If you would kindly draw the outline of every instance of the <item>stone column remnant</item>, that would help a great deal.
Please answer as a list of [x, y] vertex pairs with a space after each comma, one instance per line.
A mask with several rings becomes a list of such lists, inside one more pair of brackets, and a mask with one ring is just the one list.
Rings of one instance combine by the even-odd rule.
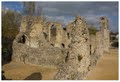
[[55, 75], [55, 79], [83, 79], [83, 77], [87, 74], [89, 65], [90, 63], [90, 55], [88, 51], [90, 50], [89, 47], [89, 34], [86, 23], [80, 16], [77, 16], [74, 22], [74, 25], [73, 30], [72, 28], [70, 35], [71, 33], [71, 39], [72, 37], [71, 42], [69, 46], [68, 57], [68, 58], [65, 64], [61, 66], [59, 67], [61, 67], [56, 76]]
[[105, 52], [109, 52], [110, 44], [110, 32], [108, 26], [108, 21], [107, 17], [100, 17], [100, 30], [103, 38], [103, 42], [104, 50]]

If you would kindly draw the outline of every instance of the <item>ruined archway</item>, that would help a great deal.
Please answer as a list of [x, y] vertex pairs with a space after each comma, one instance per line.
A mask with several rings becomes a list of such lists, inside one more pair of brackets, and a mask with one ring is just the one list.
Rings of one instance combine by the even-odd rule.
[[21, 43], [25, 44], [26, 40], [26, 38], [24, 34], [21, 38]]
[[29, 45], [29, 40], [27, 36], [27, 35], [24, 34], [20, 36], [18, 42], [19, 43], [25, 44]]

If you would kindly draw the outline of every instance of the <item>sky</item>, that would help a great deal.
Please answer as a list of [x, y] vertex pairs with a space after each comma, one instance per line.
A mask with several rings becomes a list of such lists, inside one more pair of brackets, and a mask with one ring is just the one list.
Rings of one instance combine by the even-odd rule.
[[[54, 21], [56, 21], [61, 22], [61, 23], [66, 25], [71, 22], [74, 21], [76, 15], [80, 15], [81, 16], [86, 20], [88, 24], [94, 24], [98, 29], [100, 26], [99, 21], [99, 17], [104, 16], [108, 17], [109, 22], [109, 26], [110, 30], [114, 32], [118, 32], [118, 17], [119, 19], [118, 14], [119, 16], [118, 11], [118, 2], [97, 2], [99, 1], [95, 2], [82, 2], [79, 1], [75, 2], [36, 2], [36, 8], [38, 8], [38, 11], [40, 6], [42, 8], [42, 12], [45, 17], [46, 15], [47, 20]], [[23, 7], [22, 2], [2, 2], [2, 8], [7, 9], [14, 10], [20, 12], [22, 12]]]

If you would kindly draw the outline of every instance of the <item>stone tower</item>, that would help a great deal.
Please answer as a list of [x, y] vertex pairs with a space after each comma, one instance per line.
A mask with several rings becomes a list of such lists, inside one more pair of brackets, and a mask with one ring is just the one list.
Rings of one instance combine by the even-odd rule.
[[100, 17], [100, 31], [102, 35], [103, 39], [102, 38], [103, 41], [104, 51], [107, 52], [109, 51], [110, 43], [110, 32], [108, 26], [108, 21], [107, 17]]

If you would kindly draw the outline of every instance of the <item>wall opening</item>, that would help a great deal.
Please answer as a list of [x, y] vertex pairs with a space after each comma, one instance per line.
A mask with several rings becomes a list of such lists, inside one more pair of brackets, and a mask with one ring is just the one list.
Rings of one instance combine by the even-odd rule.
[[20, 41], [19, 39], [18, 43], [22, 43], [25, 44], [26, 40], [25, 34], [24, 36], [23, 34], [20, 38]]
[[68, 32], [67, 34], [68, 40], [70, 38], [70, 34]]
[[50, 45], [54, 47], [54, 44], [50, 44]]
[[80, 62], [81, 61], [83, 57], [79, 55], [78, 56], [78, 61]]
[[65, 59], [65, 62], [67, 62], [69, 58], [69, 52], [67, 52], [67, 55]]
[[64, 49], [65, 47], [65, 45], [63, 43], [61, 44]]
[[51, 30], [52, 29], [56, 28], [54, 24], [51, 26]]
[[64, 28], [62, 29], [66, 31], [66, 28]]
[[104, 20], [104, 17], [101, 17], [101, 20]]
[[51, 37], [56, 36], [56, 27], [53, 25], [52, 25], [50, 30], [51, 36]]
[[91, 44], [90, 47], [90, 56], [92, 54], [91, 51]]
[[43, 32], [45, 39], [47, 39], [47, 34]]

